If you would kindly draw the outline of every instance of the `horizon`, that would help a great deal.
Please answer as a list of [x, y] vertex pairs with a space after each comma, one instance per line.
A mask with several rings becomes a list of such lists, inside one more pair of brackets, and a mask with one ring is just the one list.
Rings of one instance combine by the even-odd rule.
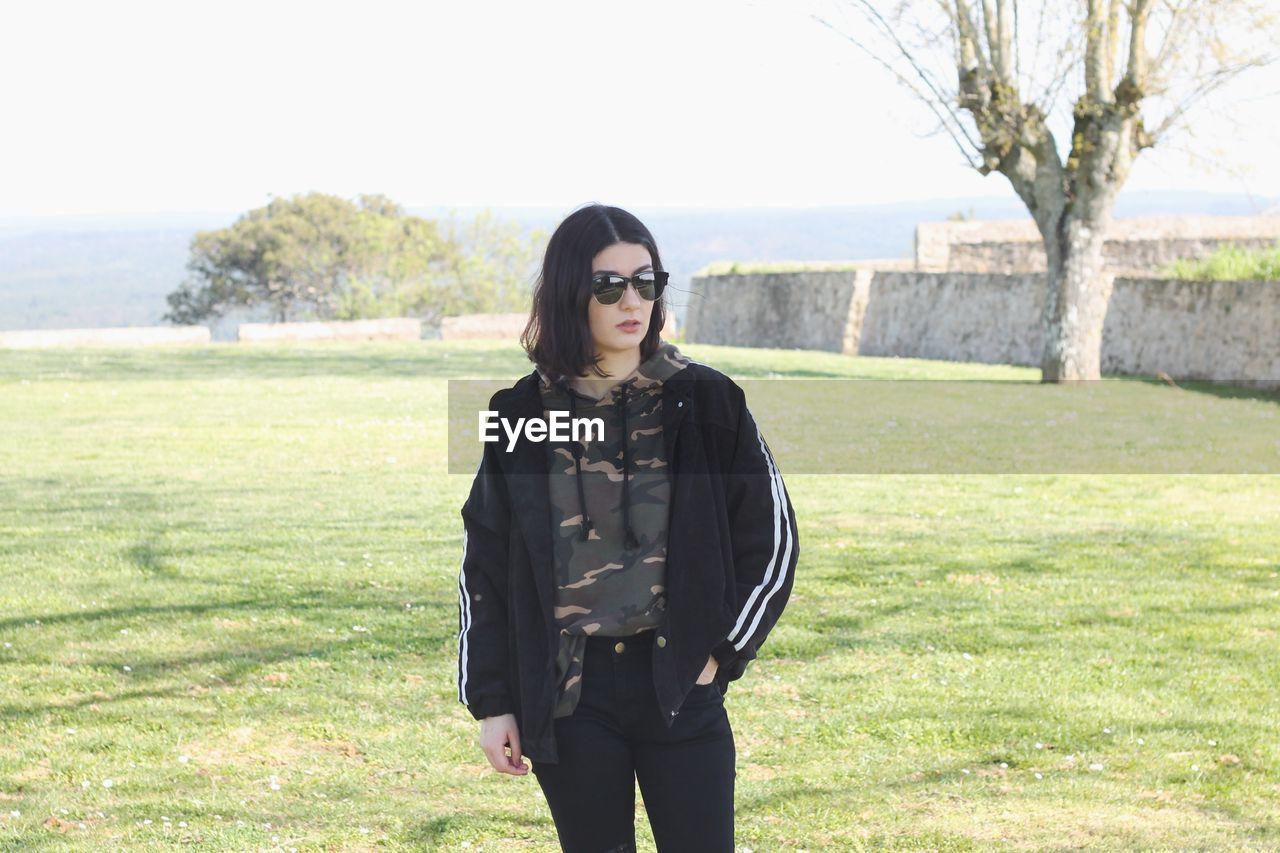
[[[618, 205], [647, 216], [694, 214], [812, 213], [907, 212], [924, 208], [955, 207], [954, 213], [967, 213], [966, 208], [982, 209], [988, 215], [996, 211], [1012, 213], [1021, 218], [1031, 218], [1023, 203], [1011, 191], [1005, 195], [943, 196], [874, 203], [711, 207], [690, 205], [632, 206]], [[216, 220], [231, 224], [248, 210], [175, 210], [50, 214], [30, 216], [0, 216], [0, 235], [18, 232], [55, 232], [87, 228], [91, 230], [187, 230], [193, 227], [217, 227], [208, 224]], [[1161, 197], [1176, 198], [1185, 205], [1199, 198], [1209, 207], [1215, 204], [1249, 204], [1257, 208], [1255, 212], [1230, 214], [1173, 212], [1171, 216], [1233, 216], [1280, 215], [1280, 195], [1262, 196], [1247, 193], [1192, 189], [1124, 189], [1117, 198], [1117, 209], [1132, 203], [1150, 202]], [[499, 218], [554, 217], [566, 215], [573, 209], [550, 206], [444, 205], [402, 206], [408, 215], [443, 217], [452, 211], [463, 217], [489, 211]], [[1149, 217], [1159, 214], [1141, 213], [1137, 217]], [[1134, 217], [1116, 213], [1116, 219]]]

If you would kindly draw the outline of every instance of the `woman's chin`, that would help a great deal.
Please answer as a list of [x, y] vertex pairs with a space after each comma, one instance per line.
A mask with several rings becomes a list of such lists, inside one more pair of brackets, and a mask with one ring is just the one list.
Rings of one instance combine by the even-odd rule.
[[644, 337], [644, 331], [643, 329], [635, 333], [621, 333], [611, 336], [606, 343], [607, 348], [616, 352], [625, 352], [635, 349], [639, 347]]

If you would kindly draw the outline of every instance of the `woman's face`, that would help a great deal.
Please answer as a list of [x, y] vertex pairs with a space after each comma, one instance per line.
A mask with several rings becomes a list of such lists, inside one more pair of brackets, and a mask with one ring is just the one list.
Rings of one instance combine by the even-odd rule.
[[[600, 355], [617, 355], [639, 347], [648, 330], [654, 303], [643, 299], [630, 283], [620, 300], [610, 305], [603, 305], [593, 295], [588, 304], [588, 324], [596, 351]], [[632, 276], [643, 270], [652, 268], [652, 257], [643, 245], [623, 242], [611, 245], [596, 255], [593, 260], [592, 276], [605, 271], [625, 276]]]

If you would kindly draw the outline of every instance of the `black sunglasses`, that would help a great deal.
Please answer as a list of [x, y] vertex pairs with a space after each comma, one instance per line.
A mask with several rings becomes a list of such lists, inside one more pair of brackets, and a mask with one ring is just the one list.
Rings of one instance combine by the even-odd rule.
[[602, 304], [607, 305], [617, 303], [622, 297], [628, 284], [633, 284], [638, 294], [647, 301], [655, 301], [661, 296], [669, 277], [669, 272], [660, 270], [648, 270], [631, 277], [610, 273], [602, 273], [592, 277], [592, 291], [595, 298]]

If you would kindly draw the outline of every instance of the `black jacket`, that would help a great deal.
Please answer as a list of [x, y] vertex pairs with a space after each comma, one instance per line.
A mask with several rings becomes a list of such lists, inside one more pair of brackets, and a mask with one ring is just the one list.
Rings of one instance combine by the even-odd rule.
[[[782, 478], [736, 383], [709, 366], [694, 362], [666, 379], [663, 386], [663, 430], [671, 476], [665, 617], [656, 631], [652, 674], [662, 716], [670, 726], [711, 653], [719, 661], [715, 679], [722, 692], [743, 674], [783, 610], [791, 592], [799, 551], [796, 520]], [[555, 597], [546, 449], [542, 443], [529, 441], [522, 435], [508, 454], [506, 441], [486, 443], [472, 489], [461, 510], [464, 526], [459, 582], [458, 697], [476, 720], [512, 712], [519, 726], [522, 751], [534, 761], [558, 762], [553, 723], [557, 640], [553, 610]], [[489, 407], [505, 419], [544, 417], [536, 370], [492, 396]]]

